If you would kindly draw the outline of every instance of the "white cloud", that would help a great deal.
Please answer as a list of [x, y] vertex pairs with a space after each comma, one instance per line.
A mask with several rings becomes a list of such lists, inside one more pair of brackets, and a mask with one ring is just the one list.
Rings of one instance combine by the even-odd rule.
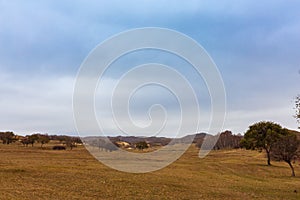
[[[4, 117], [0, 118], [0, 129], [10, 129], [28, 133], [33, 131], [74, 132], [74, 128], [72, 112], [72, 96], [74, 75], [80, 63], [92, 48], [100, 42], [112, 35], [129, 28], [144, 26], [155, 26], [172, 27], [187, 34], [192, 34], [196, 40], [204, 42], [213, 55], [223, 75], [228, 93], [228, 118], [225, 128], [231, 129], [237, 132], [243, 132], [253, 121], [268, 119], [277, 121], [284, 126], [292, 128], [297, 126], [295, 121], [292, 117], [293, 113], [292, 97], [299, 92], [299, 22], [299, 2], [274, 1], [264, 5], [256, 1], [184, 1], [152, 1], [148, 0], [138, 1], [98, 1], [45, 1], [41, 2], [31, 1], [0, 1], [0, 109]], [[136, 121], [141, 124], [147, 124], [149, 120], [145, 107], [153, 101], [146, 94], [142, 94], [134, 108], [140, 108], [140, 112], [134, 112]], [[108, 85], [104, 87], [103, 98], [108, 98], [114, 80], [106, 80]], [[99, 105], [99, 109], [105, 112], [104, 117], [111, 116], [106, 112], [107, 104]], [[160, 95], [158, 100], [166, 103], [169, 95]], [[107, 123], [107, 132], [114, 130], [109, 119]], [[175, 117], [170, 123], [171, 128], [177, 125]], [[203, 112], [207, 115], [205, 97]]]
[[296, 130], [297, 128], [296, 120], [292, 117], [294, 114], [292, 109], [292, 104], [284, 106], [273, 108], [275, 107], [269, 107], [258, 109], [250, 110], [252, 109], [242, 110], [230, 110], [227, 114], [227, 116], [225, 124], [226, 129], [232, 130], [235, 133], [245, 133], [250, 125], [260, 121], [272, 121], [279, 124], [284, 127], [287, 128]]
[[0, 79], [0, 93], [2, 94], [0, 100], [0, 109], [3, 117], [0, 118], [1, 130], [13, 130], [22, 134], [25, 134], [37, 131], [55, 133], [74, 133], [74, 128], [72, 114], [72, 105], [73, 77], [48, 77], [43, 76], [39, 77], [35, 76], [22, 76], [10, 74], [3, 74], [2, 72]]

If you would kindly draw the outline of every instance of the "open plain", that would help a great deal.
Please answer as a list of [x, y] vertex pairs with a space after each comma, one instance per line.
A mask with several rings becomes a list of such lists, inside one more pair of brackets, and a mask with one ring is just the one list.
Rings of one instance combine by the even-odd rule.
[[164, 169], [155, 172], [142, 174], [133, 174], [116, 171], [104, 165], [91, 156], [87, 150], [82, 146], [70, 150], [56, 151], [51, 149], [52, 142], [48, 144], [42, 149], [37, 145], [33, 147], [24, 147], [19, 143], [7, 145], [0, 144], [0, 199], [6, 200], [11, 199], [223, 199], [300, 199], [300, 167], [299, 162], [294, 163], [296, 176], [291, 178], [289, 166], [282, 162], [273, 162], [271, 166], [267, 166], [264, 153], [239, 149], [235, 150], [227, 150], [213, 151], [206, 157], [202, 159], [198, 158], [198, 149], [192, 145], [187, 152], [178, 160]]

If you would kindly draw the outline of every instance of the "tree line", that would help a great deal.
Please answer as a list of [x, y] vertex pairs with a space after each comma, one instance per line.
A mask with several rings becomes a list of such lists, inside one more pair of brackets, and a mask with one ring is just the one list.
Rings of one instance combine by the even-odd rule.
[[75, 137], [63, 135], [51, 135], [39, 133], [35, 133], [30, 135], [22, 136], [17, 135], [14, 133], [10, 131], [5, 131], [7, 132], [0, 132], [0, 140], [1, 140], [3, 144], [7, 144], [7, 145], [15, 142], [19, 142], [25, 146], [28, 147], [29, 145], [33, 147], [35, 143], [39, 143], [41, 148], [46, 144], [53, 140], [59, 141], [62, 144], [71, 149], [72, 149], [78, 145], [76, 144], [81, 144], [82, 142], [80, 138], [79, 137]]

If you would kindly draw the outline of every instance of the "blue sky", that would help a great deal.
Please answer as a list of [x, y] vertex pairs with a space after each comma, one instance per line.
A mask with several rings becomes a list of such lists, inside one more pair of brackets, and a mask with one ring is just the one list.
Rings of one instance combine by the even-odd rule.
[[[244, 133], [250, 124], [262, 120], [272, 120], [287, 128], [296, 129], [297, 125], [294, 118], [293, 97], [300, 93], [300, 50], [300, 2], [291, 0], [279, 1], [238, 1], [234, 0], [224, 1], [211, 0], [207, 1], [151, 1], [147, 0], [133, 1], [32, 1], [0, 0], [0, 108], [1, 112], [0, 125], [0, 130], [12, 130], [21, 134], [25, 134], [38, 131], [53, 134], [76, 133], [72, 110], [72, 95], [75, 78], [78, 70], [82, 62], [92, 49], [97, 45], [113, 35], [132, 28], [151, 27], [159, 27], [177, 30], [193, 38], [205, 48], [219, 68], [224, 81], [227, 97], [227, 115], [224, 127], [236, 133]], [[145, 61], [152, 60], [145, 55], [138, 56], [140, 60]], [[117, 68], [109, 77], [113, 79], [118, 73]], [[203, 97], [203, 110], [205, 111], [207, 97]], [[106, 132], [115, 133], [114, 129], [107, 128]], [[137, 104], [136, 112], [144, 105]], [[173, 107], [168, 104], [172, 112]], [[160, 57], [152, 52], [153, 56]], [[131, 64], [128, 60], [123, 62]]]

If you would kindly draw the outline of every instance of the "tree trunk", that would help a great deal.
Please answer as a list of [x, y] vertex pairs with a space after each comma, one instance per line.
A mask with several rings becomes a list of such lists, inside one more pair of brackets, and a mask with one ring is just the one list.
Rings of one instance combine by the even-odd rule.
[[271, 162], [270, 153], [271, 152], [267, 151], [267, 162], [268, 166], [271, 166]]
[[292, 171], [292, 177], [295, 177], [294, 167], [292, 165], [290, 161], [286, 163], [290, 164], [289, 165]]

